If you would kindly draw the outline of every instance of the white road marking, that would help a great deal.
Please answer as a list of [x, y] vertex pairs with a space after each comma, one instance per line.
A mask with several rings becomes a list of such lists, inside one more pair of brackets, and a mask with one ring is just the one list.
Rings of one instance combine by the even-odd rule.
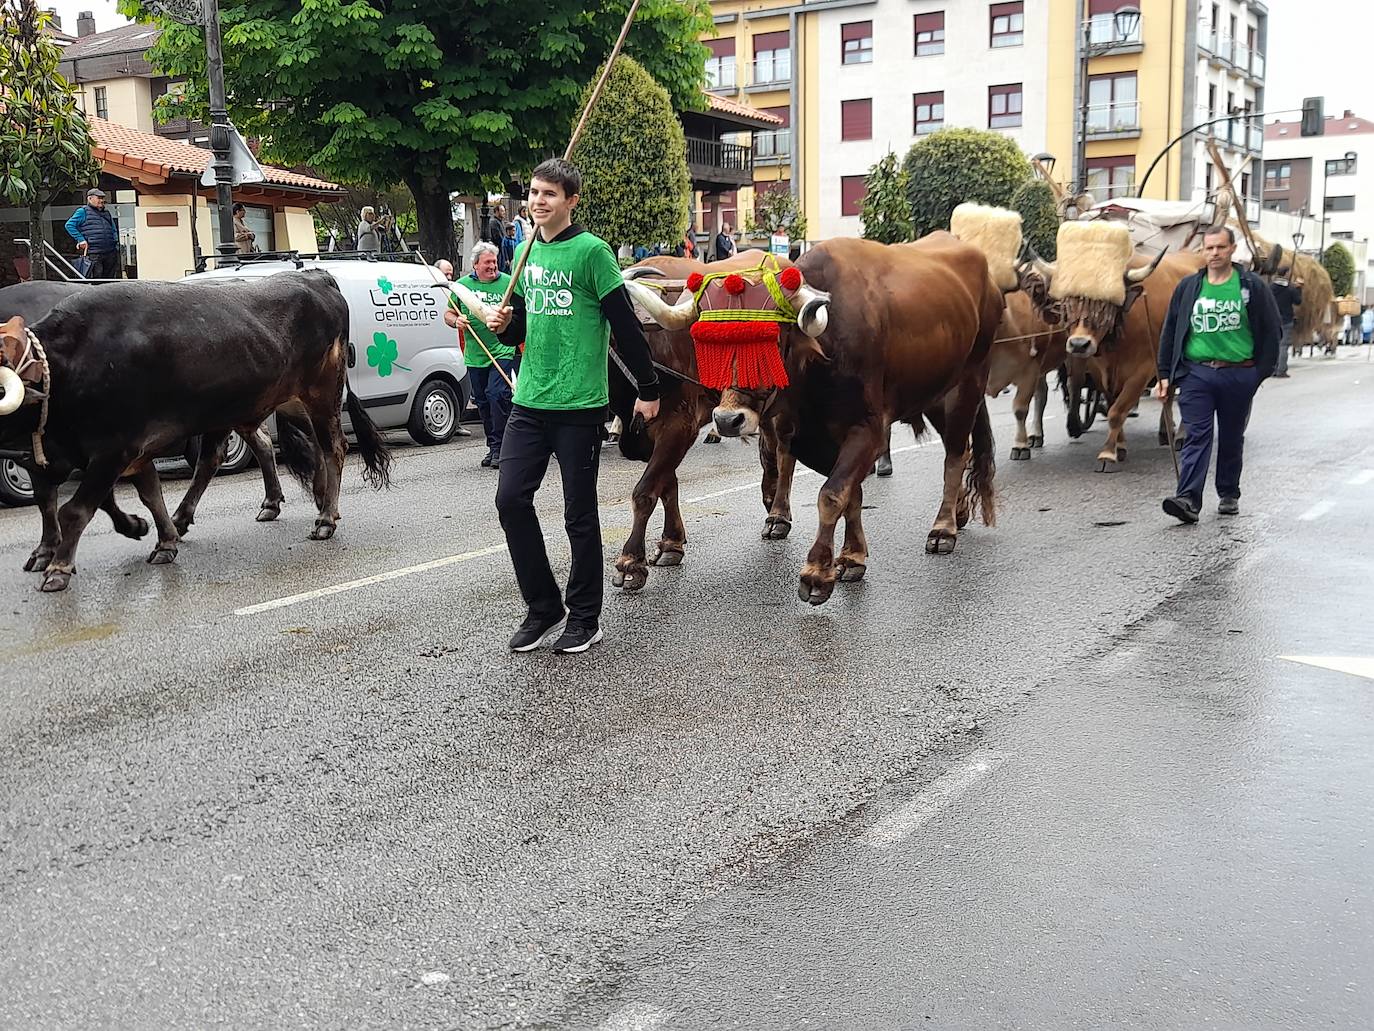
[[1322, 517], [1332, 510], [1335, 506], [1335, 501], [1330, 499], [1323, 499], [1315, 504], [1305, 512], [1298, 516], [1299, 521], [1314, 521]]
[[948, 804], [989, 773], [1006, 759], [1004, 755], [981, 749], [972, 754], [964, 763], [933, 781], [911, 800], [873, 825], [862, 837], [866, 844], [880, 848], [895, 844], [909, 837]]
[[1374, 469], [1365, 469], [1346, 481], [1346, 486], [1362, 486], [1374, 481]]
[[1283, 660], [1327, 669], [1369, 679], [1374, 681], [1374, 656], [1307, 656], [1285, 655], [1279, 657]]
[[279, 598], [234, 610], [235, 616], [247, 616], [285, 607], [430, 570], [460, 563], [498, 553], [507, 550], [507, 545], [501, 544], [481, 549], [448, 556], [427, 562], [321, 588], [299, 594]]
[[663, 1026], [669, 1018], [669, 1012], [645, 1003], [631, 1003], [616, 1012], [601, 1025], [599, 1031], [652, 1031]]

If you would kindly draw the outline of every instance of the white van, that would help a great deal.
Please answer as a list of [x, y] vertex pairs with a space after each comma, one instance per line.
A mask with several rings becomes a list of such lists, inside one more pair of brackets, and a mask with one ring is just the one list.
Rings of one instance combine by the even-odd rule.
[[423, 445], [446, 443], [456, 432], [470, 399], [470, 386], [456, 333], [442, 322], [448, 294], [436, 284], [446, 283], [440, 273], [416, 261], [373, 260], [372, 256], [350, 252], [347, 256], [330, 257], [256, 256], [187, 277], [185, 281], [250, 278], [305, 268], [321, 268], [332, 274], [350, 306], [350, 351], [349, 385], [378, 427], [385, 430], [405, 428], [416, 442]]

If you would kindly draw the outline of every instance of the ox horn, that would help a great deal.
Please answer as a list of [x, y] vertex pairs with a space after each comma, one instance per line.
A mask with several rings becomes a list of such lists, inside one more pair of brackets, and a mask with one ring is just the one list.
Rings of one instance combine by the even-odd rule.
[[656, 278], [663, 278], [665, 274], [662, 270], [652, 266], [643, 265], [641, 266], [634, 266], [624, 270], [622, 274], [627, 283], [638, 279], [651, 277]]
[[1169, 249], [1165, 246], [1156, 256], [1151, 264], [1143, 268], [1126, 270], [1124, 277], [1125, 281], [1128, 285], [1141, 283], [1153, 273]]
[[494, 313], [494, 309], [471, 290], [459, 282], [449, 283], [447, 288], [453, 292], [467, 309], [485, 324], [488, 317]]
[[23, 381], [15, 371], [7, 367], [0, 367], [0, 416], [9, 415], [18, 409], [23, 403], [25, 394], [25, 387]]
[[803, 333], [814, 339], [822, 335], [828, 325], [828, 306], [831, 299], [829, 294], [812, 288], [803, 284], [794, 293], [792, 302], [797, 312], [797, 324]]
[[637, 282], [638, 276], [630, 276], [629, 272], [638, 272], [642, 274], [642, 270], [633, 269], [625, 271], [625, 286], [634, 301], [642, 307], [658, 325], [668, 330], [678, 330], [688, 328], [696, 319], [697, 313], [695, 296], [689, 291], [684, 291], [684, 297], [675, 305], [669, 305], [663, 298], [659, 291]]
[[1020, 262], [1022, 267], [1028, 263], [1035, 272], [1048, 284], [1056, 273], [1057, 262], [1047, 262], [1039, 254], [1028, 237], [1024, 242], [1024, 253], [1029, 255], [1029, 260]]

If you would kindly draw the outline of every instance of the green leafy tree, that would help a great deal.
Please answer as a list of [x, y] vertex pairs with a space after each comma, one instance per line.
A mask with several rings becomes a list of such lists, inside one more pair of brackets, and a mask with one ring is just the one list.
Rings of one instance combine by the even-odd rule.
[[1354, 284], [1355, 263], [1349, 250], [1340, 243], [1332, 243], [1321, 256], [1321, 263], [1330, 277], [1333, 291], [1338, 298], [1349, 295]]
[[94, 161], [87, 123], [76, 106], [76, 90], [56, 71], [62, 55], [60, 46], [43, 30], [50, 16], [37, 10], [35, 0], [0, 0], [0, 156], [0, 200], [29, 210], [29, 237], [32, 243], [31, 276], [44, 279], [42, 210], [54, 194], [94, 182], [100, 166]]
[[866, 179], [866, 190], [861, 209], [862, 234], [864, 238], [888, 244], [905, 242], [912, 239], [911, 207], [907, 197], [907, 175], [894, 152], [889, 152], [869, 170]]
[[1031, 175], [1030, 163], [1012, 140], [997, 132], [967, 128], [945, 128], [917, 140], [907, 153], [903, 165], [908, 178], [907, 192], [911, 210], [914, 236], [918, 238], [934, 230], [948, 228], [954, 207], [965, 201], [1010, 208], [1013, 194]]
[[[382, 189], [402, 180], [415, 198], [420, 242], [428, 258], [455, 257], [450, 193], [478, 194], [526, 174], [540, 159], [563, 151], [584, 87], [607, 56], [623, 22], [628, 3], [580, 5], [554, 0], [525, 0], [516, 7], [473, 0], [220, 0], [230, 113], [241, 130], [263, 140], [263, 158], [291, 165], [304, 163], [335, 179]], [[697, 38], [712, 25], [705, 0], [643, 0], [626, 46], [668, 90], [679, 109], [699, 109], [706, 51]], [[199, 30], [162, 20], [163, 34], [149, 57], [166, 74], [188, 78], [186, 97], [163, 102], [161, 115], [205, 116], [204, 51]], [[120, 11], [147, 20], [155, 15], [137, 0], [121, 0]]]
[[792, 192], [788, 184], [781, 183], [757, 189], [753, 213], [746, 213], [744, 230], [747, 235], [764, 236], [776, 233], [786, 234], [791, 241], [805, 240], [808, 232], [807, 218], [800, 208], [799, 199]]
[[676, 242], [684, 234], [688, 219], [691, 182], [687, 164], [685, 138], [668, 93], [633, 59], [622, 57], [616, 61], [602, 95], [607, 99], [594, 109], [572, 158], [583, 174], [584, 183], [577, 221], [614, 246]]
[[1050, 184], [1040, 179], [1031, 179], [1019, 186], [1013, 194], [1009, 206], [1021, 215], [1023, 236], [1030, 240], [1039, 255], [1049, 261], [1055, 260], [1057, 253], [1057, 233], [1060, 222], [1054, 192]]

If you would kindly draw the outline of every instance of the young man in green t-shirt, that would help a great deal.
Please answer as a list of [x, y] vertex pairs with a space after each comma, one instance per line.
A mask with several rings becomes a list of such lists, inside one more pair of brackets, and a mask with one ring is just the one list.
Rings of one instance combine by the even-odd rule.
[[[482, 467], [498, 467], [505, 429], [511, 410], [512, 397], [510, 388], [496, 366], [508, 377], [512, 375], [516, 348], [503, 343], [481, 320], [475, 317], [452, 292], [444, 321], [451, 327], [459, 329], [465, 334], [463, 352], [473, 399], [479, 411], [486, 435], [488, 452], [481, 462]], [[493, 244], [484, 241], [477, 244], [472, 253], [472, 272], [459, 282], [491, 307], [499, 306], [511, 277], [498, 271], [498, 250]]]
[[[511, 306], [493, 311], [486, 325], [510, 345], [525, 340], [525, 351], [500, 458], [497, 508], [528, 615], [509, 643], [512, 651], [532, 651], [556, 636], [566, 616], [566, 626], [553, 645], [557, 653], [581, 653], [603, 638], [599, 623], [604, 589], [603, 552], [596, 491], [600, 449], [608, 407], [608, 345], [613, 331], [619, 353], [639, 384], [635, 412], [647, 421], [658, 415], [658, 381], [647, 344], [625, 288], [618, 263], [608, 244], [570, 222], [581, 191], [581, 175], [571, 163], [553, 158], [532, 172], [528, 206], [536, 228]], [[573, 557], [565, 604], [551, 568], [533, 501], [552, 455], [558, 458], [563, 486], [565, 523]]]

